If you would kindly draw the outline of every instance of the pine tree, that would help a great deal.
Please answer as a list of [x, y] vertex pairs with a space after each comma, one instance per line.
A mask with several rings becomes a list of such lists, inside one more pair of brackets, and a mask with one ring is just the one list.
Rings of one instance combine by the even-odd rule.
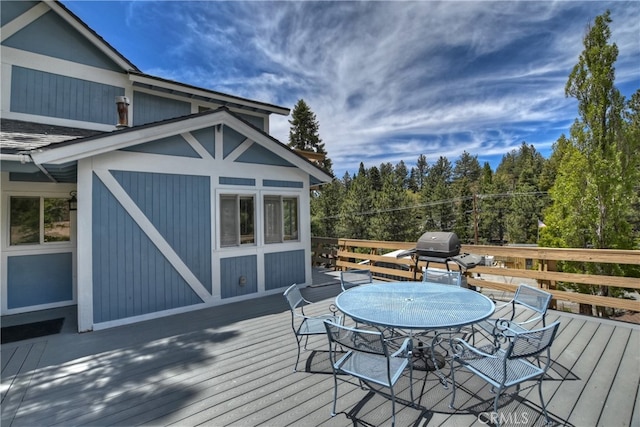
[[325, 149], [319, 134], [319, 125], [315, 114], [311, 110], [304, 100], [300, 99], [295, 106], [292, 113], [292, 118], [289, 122], [291, 126], [289, 134], [289, 141], [288, 146], [294, 149], [312, 152], [325, 155], [324, 159], [318, 162], [319, 166], [331, 175], [333, 175], [331, 159], [327, 157]]

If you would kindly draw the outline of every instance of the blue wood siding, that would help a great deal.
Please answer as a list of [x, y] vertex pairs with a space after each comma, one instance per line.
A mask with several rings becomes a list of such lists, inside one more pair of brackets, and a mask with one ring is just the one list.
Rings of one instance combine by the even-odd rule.
[[212, 253], [211, 238], [210, 193], [210, 178], [200, 176], [118, 171], [111, 171], [113, 175], [145, 215], [210, 293], [212, 289], [211, 257]]
[[189, 143], [180, 135], [172, 136], [122, 149], [122, 151], [127, 151], [176, 156], [180, 157], [201, 158]]
[[[125, 71], [113, 61], [53, 11], [49, 11], [4, 41], [3, 45], [52, 57], [104, 69], [115, 71]], [[4, 3], [15, 3], [2, 1], [4, 15]]]
[[262, 146], [256, 143], [255, 143], [235, 160], [238, 162], [249, 163], [263, 164], [277, 166], [281, 166], [294, 167], [294, 165]]
[[234, 113], [237, 115], [254, 126], [263, 131], [265, 130], [265, 119], [261, 117], [239, 113]]
[[219, 177], [219, 184], [224, 185], [232, 185], [251, 186], [255, 186], [256, 180], [251, 178], [245, 178], [223, 177]]
[[132, 100], [133, 122], [134, 126], [155, 122], [177, 117], [188, 115], [192, 112], [190, 103], [148, 94], [136, 91]]
[[223, 158], [225, 158], [239, 146], [246, 138], [246, 137], [235, 130], [227, 126], [223, 126]]
[[9, 256], [7, 260], [7, 269], [8, 293], [7, 298], [8, 308], [11, 309], [60, 302], [71, 301], [73, 297], [72, 266], [72, 253], [55, 253], [49, 254], [14, 256]]
[[115, 97], [124, 95], [124, 88], [69, 77], [30, 69], [17, 66], [12, 66], [10, 111], [15, 112], [105, 124], [117, 124], [117, 111], [115, 103]]
[[296, 283], [304, 283], [306, 279], [305, 276], [305, 271], [307, 264], [304, 250], [291, 251], [276, 253], [269, 253], [264, 255], [265, 271], [265, 289], [269, 290], [281, 288]]
[[[222, 299], [227, 298], [257, 293], [257, 255], [244, 256], [228, 258], [224, 258], [220, 260], [220, 272], [221, 294]], [[241, 275], [247, 280], [244, 285], [239, 284]]]
[[213, 126], [208, 128], [201, 129], [190, 132], [209, 153], [215, 159], [215, 132]]
[[303, 188], [303, 185], [304, 186], [302, 182], [294, 181], [273, 180], [269, 179], [265, 179], [264, 181], [263, 179], [263, 185], [267, 187], [291, 188]]
[[0, 1], [0, 24], [3, 26], [38, 4], [40, 2], [34, 1]]
[[98, 323], [198, 304], [201, 300], [134, 221], [95, 174], [93, 180], [92, 220], [93, 232], [92, 240], [93, 254], [92, 262], [93, 272], [93, 302], [94, 322]]

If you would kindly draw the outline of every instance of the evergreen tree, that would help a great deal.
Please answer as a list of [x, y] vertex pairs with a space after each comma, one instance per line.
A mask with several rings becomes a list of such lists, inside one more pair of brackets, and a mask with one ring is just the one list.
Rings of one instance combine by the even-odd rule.
[[338, 220], [341, 204], [345, 196], [346, 191], [343, 182], [339, 180], [334, 180], [331, 182], [323, 185], [321, 191], [312, 191], [310, 208], [311, 214], [311, 230], [312, 236], [325, 237], [340, 237], [337, 232], [338, 226]]
[[428, 231], [453, 231], [454, 219], [453, 199], [451, 191], [452, 165], [446, 157], [441, 156], [435, 164], [431, 167], [425, 180], [425, 184], [421, 193], [421, 202], [425, 207], [423, 213], [424, 227], [423, 232]]
[[454, 230], [462, 243], [471, 243], [475, 241], [475, 215], [474, 196], [479, 190], [479, 180], [481, 173], [481, 168], [476, 156], [472, 156], [468, 152], [464, 151], [461, 156], [456, 162], [453, 170], [452, 189], [452, 194], [456, 201], [455, 206], [456, 210], [455, 215], [456, 218], [455, 223]]
[[338, 232], [340, 237], [361, 239], [370, 239], [370, 219], [372, 208], [372, 199], [373, 195], [364, 165], [360, 162], [360, 168], [358, 173], [351, 182], [340, 208], [340, 216], [338, 226]]
[[289, 122], [291, 126], [289, 134], [289, 141], [288, 146], [297, 150], [308, 151], [325, 155], [324, 159], [317, 162], [319, 166], [332, 176], [332, 160], [328, 157], [321, 139], [319, 135], [319, 125], [315, 115], [303, 99], [300, 99], [295, 106], [292, 113], [292, 118]]
[[371, 219], [371, 231], [373, 240], [394, 241], [407, 241], [413, 237], [412, 229], [415, 222], [413, 209], [408, 209], [411, 203], [411, 199], [408, 193], [403, 187], [403, 181], [401, 174], [394, 173], [385, 175], [381, 192], [377, 192], [373, 202], [373, 206], [375, 213]]

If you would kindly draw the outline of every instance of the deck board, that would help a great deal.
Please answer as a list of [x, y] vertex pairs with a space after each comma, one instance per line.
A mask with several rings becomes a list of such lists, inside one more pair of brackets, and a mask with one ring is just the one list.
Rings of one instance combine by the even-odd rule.
[[[298, 372], [292, 372], [297, 351], [290, 325], [290, 315], [284, 299], [278, 294], [122, 327], [82, 334], [68, 332], [2, 346], [2, 426], [79, 425], [177, 425], [284, 426], [288, 425], [353, 426], [346, 413], [372, 425], [390, 425], [390, 402], [383, 397], [340, 382], [337, 417], [330, 416], [333, 393], [333, 379], [327, 357], [326, 337], [316, 337], [309, 342], [310, 350], [302, 353]], [[552, 350], [553, 365], [542, 387], [551, 417], [558, 425], [638, 425], [638, 393], [640, 389], [640, 326], [549, 311], [547, 324], [559, 318], [562, 323]], [[413, 386], [418, 398], [418, 408], [397, 405], [397, 425], [478, 425], [478, 415], [491, 407], [493, 397], [488, 386], [476, 378], [461, 371], [456, 376], [459, 386], [455, 410], [449, 409], [450, 394], [432, 374], [416, 371]], [[529, 425], [539, 425], [541, 420], [539, 397], [535, 387], [526, 387], [519, 393], [506, 397], [501, 411], [527, 416]], [[339, 289], [336, 279], [328, 276], [324, 285], [304, 289], [304, 295], [314, 303], [308, 307], [308, 314], [326, 313]], [[409, 375], [400, 380], [399, 398], [408, 399]], [[517, 320], [527, 319], [523, 313]]]

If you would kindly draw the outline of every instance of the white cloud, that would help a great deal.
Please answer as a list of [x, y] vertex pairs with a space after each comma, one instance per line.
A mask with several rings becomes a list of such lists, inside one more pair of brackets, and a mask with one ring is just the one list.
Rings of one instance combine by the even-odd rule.
[[[485, 1], [351, 2], [210, 2], [128, 2], [127, 25], [141, 37], [157, 38], [162, 45], [142, 59], [130, 58], [134, 64], [152, 64], [143, 71], [199, 86], [292, 108], [303, 97], [317, 117], [323, 141], [339, 178], [347, 170], [355, 173], [361, 160], [367, 167], [402, 160], [409, 166], [423, 153], [431, 162], [444, 155], [453, 161], [464, 151], [483, 158], [499, 158], [526, 140], [546, 155], [555, 138], [567, 130], [577, 113], [574, 100], [565, 98], [563, 86], [582, 49], [582, 39], [589, 23], [608, 8], [612, 10], [612, 39], [621, 51], [615, 70], [620, 83], [640, 85], [640, 42], [640, 2], [560, 1], [492, 2]], [[288, 142], [289, 118], [272, 116], [271, 133], [282, 142]]]

